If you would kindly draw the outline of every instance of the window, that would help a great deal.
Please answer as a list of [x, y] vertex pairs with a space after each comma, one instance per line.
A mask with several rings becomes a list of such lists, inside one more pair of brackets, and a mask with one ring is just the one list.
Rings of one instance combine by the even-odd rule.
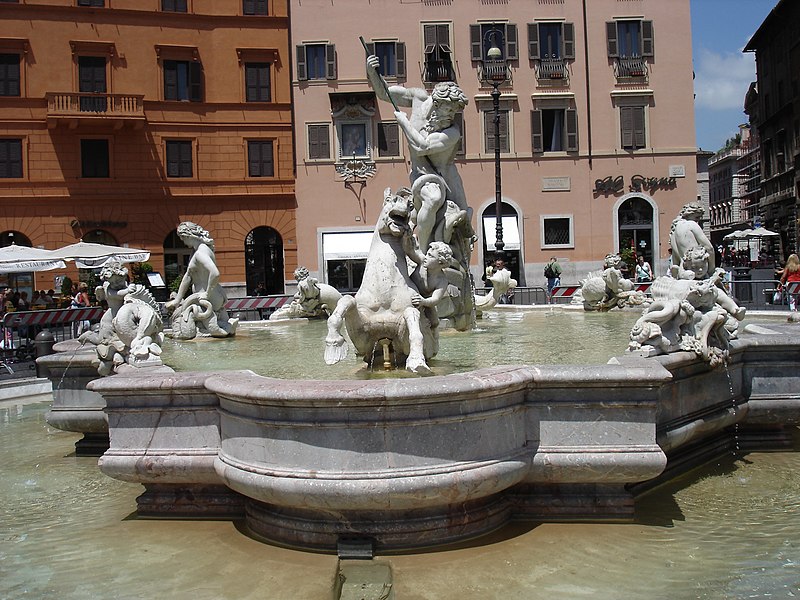
[[392, 121], [390, 122], [378, 122], [378, 157], [400, 157], [399, 127], [397, 122]]
[[[80, 112], [95, 112], [102, 113], [107, 111], [106, 82], [106, 58], [95, 56], [78, 56], [79, 91], [81, 95], [79, 102]], [[83, 94], [104, 94], [100, 96], [84, 96]]]
[[243, 0], [243, 15], [268, 15], [268, 0]]
[[646, 139], [645, 106], [620, 106], [620, 113], [621, 137], [621, 145], [624, 150], [636, 150], [646, 147]]
[[297, 68], [297, 75], [299, 81], [308, 80], [336, 79], [337, 75], [335, 44], [304, 44], [296, 46]]
[[568, 72], [564, 61], [575, 59], [575, 41], [574, 24], [558, 22], [555, 23], [534, 23], [528, 24], [528, 35], [529, 59], [536, 61], [537, 78], [550, 80], [567, 79]]
[[78, 0], [78, 6], [97, 7], [104, 7], [104, 0]]
[[542, 248], [569, 248], [574, 247], [574, 241], [573, 220], [572, 215], [542, 215], [541, 222]]
[[[495, 135], [494, 110], [486, 110], [484, 113], [484, 130], [485, 134], [484, 145], [484, 150], [487, 154], [495, 152]], [[499, 110], [500, 153], [506, 153], [510, 152], [509, 133], [509, 110]]]
[[192, 142], [183, 140], [177, 141], [166, 141], [166, 155], [167, 177], [188, 178], [193, 176]]
[[161, 11], [166, 12], [187, 13], [187, 0], [161, 0]]
[[634, 58], [647, 57], [652, 58], [654, 54], [653, 29], [652, 21], [630, 20], [621, 20], [606, 23], [608, 56], [618, 58]]
[[0, 96], [20, 96], [20, 54], [0, 54]]
[[81, 176], [85, 178], [108, 178], [110, 173], [109, 164], [109, 147], [108, 140], [104, 139], [80, 139], [81, 149]]
[[424, 68], [423, 79], [427, 82], [438, 82], [455, 80], [455, 76], [451, 58], [452, 54], [450, 42], [450, 24], [423, 24], [423, 38]]
[[330, 124], [310, 124], [307, 126], [308, 154], [309, 160], [322, 160], [331, 158], [330, 147]]
[[368, 51], [378, 57], [379, 61], [379, 71], [384, 77], [393, 78], [406, 78], [406, 50], [405, 43], [393, 41], [387, 41], [383, 42], [367, 43]]
[[466, 153], [466, 145], [465, 136], [466, 132], [465, 128], [463, 114], [463, 110], [454, 115], [453, 124], [457, 127], [461, 134], [458, 146], [456, 152], [456, 157], [465, 157]]
[[202, 102], [202, 64], [196, 61], [163, 60], [164, 82], [164, 100], [172, 100]]
[[248, 176], [253, 177], [274, 177], [274, 166], [273, 141], [252, 140], [248, 142]]
[[355, 122], [351, 121], [343, 122], [337, 124], [337, 132], [339, 136], [339, 160], [351, 158], [370, 158], [370, 140], [368, 135], [369, 127], [369, 122], [363, 121]]
[[471, 57], [473, 61], [482, 61], [487, 58], [488, 51], [493, 46], [498, 47], [502, 53], [501, 60], [514, 60], [518, 59], [517, 28], [515, 24], [503, 23], [483, 23], [470, 25]]
[[20, 178], [23, 176], [22, 169], [22, 139], [0, 139], [0, 178]]
[[245, 76], [246, 98], [246, 102], [269, 102], [271, 99], [271, 78], [270, 74], [271, 64], [266, 62], [252, 63], [245, 63]]
[[577, 110], [568, 108], [543, 108], [532, 111], [532, 148], [534, 153], [561, 152], [578, 152], [577, 127]]

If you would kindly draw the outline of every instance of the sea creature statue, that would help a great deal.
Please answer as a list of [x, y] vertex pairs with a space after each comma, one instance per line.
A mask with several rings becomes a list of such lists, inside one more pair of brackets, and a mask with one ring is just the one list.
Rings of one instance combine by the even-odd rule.
[[713, 366], [723, 363], [726, 359], [729, 340], [737, 336], [738, 325], [745, 315], [746, 309], [738, 306], [723, 288], [724, 269], [716, 268], [711, 276], [707, 276], [710, 259], [708, 250], [699, 246], [687, 250], [680, 261], [680, 278], [666, 276], [658, 277], [651, 286], [653, 301], [633, 327], [630, 336], [629, 351], [644, 351], [649, 355], [665, 354], [681, 350], [694, 352]]
[[622, 261], [621, 257], [615, 253], [611, 253], [605, 256], [603, 271], [591, 275], [581, 282], [581, 292], [583, 300], [584, 309], [588, 311], [602, 311], [609, 310], [615, 307], [622, 308], [644, 305], [649, 301], [646, 295], [642, 292], [635, 290], [633, 282], [625, 278], [620, 268]]
[[98, 373], [102, 376], [107, 376], [119, 371], [120, 367], [126, 364], [134, 367], [161, 366], [161, 345], [163, 341], [163, 323], [157, 302], [146, 288], [139, 284], [127, 284], [127, 271], [120, 263], [111, 262], [101, 269], [100, 275], [103, 285], [96, 288], [96, 297], [107, 302], [108, 308], [102, 317], [98, 331], [85, 333], [78, 339], [83, 343], [89, 342], [96, 345], [96, 351], [100, 362]]
[[325, 352], [326, 364], [334, 364], [347, 357], [348, 347], [341, 330], [344, 325], [357, 352], [371, 366], [377, 353], [394, 356], [393, 364], [401, 364], [404, 360], [406, 369], [418, 373], [429, 373], [427, 361], [438, 352], [438, 329], [429, 316], [429, 309], [446, 294], [441, 290], [448, 287], [440, 272], [443, 262], [453, 259], [449, 256], [441, 259], [438, 244], [429, 249], [423, 260], [425, 272], [424, 278], [415, 277], [418, 282], [436, 286], [436, 298], [426, 289], [421, 290], [409, 271], [408, 258], [419, 260], [409, 221], [413, 208], [412, 191], [403, 187], [394, 194], [388, 187], [384, 193], [384, 203], [374, 231], [361, 285], [355, 296], [343, 295], [329, 318]]
[[280, 308], [270, 315], [269, 320], [273, 321], [297, 318], [327, 318], [333, 311], [342, 295], [335, 287], [320, 282], [315, 278], [310, 276], [308, 269], [304, 267], [300, 267], [294, 271], [294, 276], [298, 283], [298, 289], [290, 304]]
[[492, 283], [491, 293], [484, 295], [475, 295], [475, 304], [476, 316], [481, 316], [483, 312], [494, 308], [500, 300], [501, 296], [517, 286], [517, 281], [511, 277], [510, 272], [506, 269], [494, 270], [492, 275], [488, 278]]
[[172, 312], [171, 323], [173, 339], [193, 339], [200, 333], [214, 337], [227, 337], [235, 335], [238, 319], [229, 319], [224, 306], [227, 299], [225, 292], [219, 282], [220, 273], [216, 264], [214, 249], [214, 242], [207, 230], [191, 222], [182, 222], [177, 229], [178, 235], [183, 242], [194, 250], [175, 297], [165, 304], [167, 310]]

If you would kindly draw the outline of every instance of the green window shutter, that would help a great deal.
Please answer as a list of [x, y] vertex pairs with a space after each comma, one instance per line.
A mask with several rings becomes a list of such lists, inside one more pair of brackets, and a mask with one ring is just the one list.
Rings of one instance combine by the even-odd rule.
[[307, 80], [306, 55], [306, 51], [305, 46], [301, 45], [297, 45], [296, 48], [297, 76], [298, 80], [301, 81]]
[[606, 23], [607, 37], [607, 51], [609, 57], [618, 57], [617, 23], [613, 21]]
[[396, 61], [397, 63], [396, 68], [397, 77], [402, 79], [406, 77], [406, 46], [404, 42], [397, 42], [396, 47]]
[[542, 115], [541, 110], [531, 110], [531, 122], [532, 144], [532, 150], [534, 154], [543, 152], [543, 136]]
[[563, 23], [563, 55], [564, 59], [571, 60], [575, 60], [575, 42], [574, 23]]
[[565, 111], [566, 121], [566, 150], [569, 152], [578, 152], [578, 135], [577, 112], [575, 109], [568, 109]]
[[641, 22], [642, 50], [642, 57], [654, 57], [654, 48], [653, 25], [652, 21], [646, 20]]
[[518, 41], [517, 28], [516, 24], [508, 23], [505, 28], [506, 30], [506, 59], [511, 60], [516, 60], [519, 58], [518, 53]]
[[326, 44], [325, 48], [326, 64], [326, 79], [332, 80], [337, 78], [337, 72], [336, 57], [335, 44]]
[[539, 38], [539, 28], [537, 23], [529, 23], [527, 26], [528, 30], [529, 52], [529, 59], [534, 60], [540, 59]]
[[482, 61], [484, 58], [483, 54], [481, 30], [481, 26], [477, 24], [469, 24], [470, 37], [471, 59], [473, 61]]

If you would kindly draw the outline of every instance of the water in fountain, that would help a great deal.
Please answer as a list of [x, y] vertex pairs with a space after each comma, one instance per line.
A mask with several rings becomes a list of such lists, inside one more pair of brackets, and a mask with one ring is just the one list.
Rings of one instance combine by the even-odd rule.
[[[566, 598], [673, 600], [677, 598], [789, 598], [798, 595], [797, 575], [800, 564], [800, 478], [800, 453], [756, 453], [739, 460], [730, 455], [652, 491], [637, 501], [637, 518], [634, 524], [513, 524], [475, 542], [429, 552], [383, 557], [393, 568], [395, 597], [444, 600], [468, 598], [525, 598], [530, 600]], [[140, 486], [110, 479], [99, 472], [94, 459], [73, 456], [73, 444], [78, 435], [49, 428], [44, 421], [47, 404], [17, 405], [5, 400], [0, 407], [0, 459], [4, 475], [0, 482], [0, 598], [56, 598], [60, 600], [152, 597], [200, 600], [228, 597], [244, 599], [270, 597], [288, 600], [330, 597], [336, 566], [335, 556], [284, 549], [251, 540], [228, 521], [145, 520], [133, 516]]]

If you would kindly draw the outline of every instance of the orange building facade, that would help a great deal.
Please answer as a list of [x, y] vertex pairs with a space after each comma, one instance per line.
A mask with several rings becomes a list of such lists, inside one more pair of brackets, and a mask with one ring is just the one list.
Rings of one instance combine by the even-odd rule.
[[[297, 264], [288, 16], [287, 0], [25, 0], [0, 3], [3, 27], [0, 38], [0, 242], [55, 249], [81, 239], [142, 248], [151, 252], [150, 265], [169, 282], [181, 275], [190, 254], [174, 234], [178, 223], [189, 219], [207, 229], [215, 240], [218, 266], [230, 295], [246, 295], [262, 283], [268, 293], [281, 293]], [[56, 271], [36, 274], [35, 289], [52, 287]], [[72, 266], [65, 274], [77, 276]]]

